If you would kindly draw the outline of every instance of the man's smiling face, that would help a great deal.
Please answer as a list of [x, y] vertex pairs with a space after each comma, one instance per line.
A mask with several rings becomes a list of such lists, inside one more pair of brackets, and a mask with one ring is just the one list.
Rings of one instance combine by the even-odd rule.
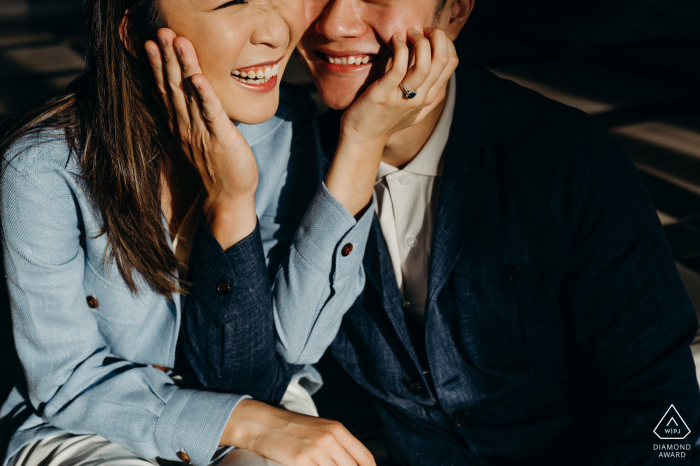
[[[435, 0], [305, 0], [306, 31], [297, 49], [302, 62], [310, 73], [323, 100], [330, 108], [345, 109], [375, 80], [384, 74], [388, 59], [394, 54], [387, 45], [394, 34], [399, 33], [405, 39], [407, 31], [412, 28], [422, 31], [426, 27], [434, 26], [444, 29], [449, 37], [454, 40], [471, 10], [472, 0], [447, 0], [447, 4], [439, 12]], [[454, 21], [455, 12], [459, 20]]]

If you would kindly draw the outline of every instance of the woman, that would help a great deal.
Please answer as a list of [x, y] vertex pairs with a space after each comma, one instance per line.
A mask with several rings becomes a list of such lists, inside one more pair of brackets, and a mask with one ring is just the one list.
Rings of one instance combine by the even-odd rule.
[[[6, 449], [4, 464], [140, 464], [156, 457], [205, 465], [220, 457], [219, 446], [238, 446], [285, 464], [372, 464], [371, 454], [339, 424], [278, 409], [240, 395], [179, 388], [158, 366], [173, 367], [180, 319], [178, 274], [184, 265], [173, 245], [202, 187], [206, 194], [201, 204], [203, 222], [224, 251], [248, 238], [256, 228], [255, 195], [258, 174], [253, 153], [231, 120], [252, 124], [266, 121], [276, 111], [279, 87], [268, 82], [244, 84], [261, 88], [246, 89], [231, 72], [273, 60], [280, 76], [303, 29], [302, 4], [295, 0], [237, 2], [172, 0], [152, 1], [95, 0], [89, 3], [90, 37], [86, 71], [65, 95], [34, 113], [3, 145], [2, 193], [4, 241], [16, 345], [25, 372], [0, 412]], [[396, 37], [394, 63], [381, 82], [370, 89], [351, 115], [326, 181], [327, 190], [352, 213], [363, 210], [370, 199], [355, 196], [357, 187], [339, 175], [379, 161], [384, 137], [410, 122], [426, 102], [402, 102], [398, 85], [416, 74], [414, 66], [407, 74], [409, 56], [407, 46]], [[148, 56], [138, 44], [158, 37], [162, 55], [172, 64], [171, 49], [185, 58], [195, 56], [187, 41], [156, 33], [165, 24], [191, 38], [208, 77], [198, 74], [193, 61], [181, 60], [185, 93], [169, 92], [169, 99], [153, 99], [149, 90], [166, 85], [149, 77]], [[160, 101], [166, 114], [178, 117], [163, 120], [156, 105]], [[179, 144], [172, 143], [171, 130], [180, 135]]]

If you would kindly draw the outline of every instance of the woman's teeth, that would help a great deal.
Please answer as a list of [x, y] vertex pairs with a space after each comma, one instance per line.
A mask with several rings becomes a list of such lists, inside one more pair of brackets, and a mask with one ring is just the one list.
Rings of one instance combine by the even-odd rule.
[[329, 63], [335, 64], [350, 65], [359, 65], [366, 64], [371, 61], [370, 56], [356, 56], [344, 57], [340, 58], [327, 55], [327, 59]]
[[268, 82], [273, 76], [278, 76], [280, 65], [278, 63], [273, 66], [261, 67], [251, 67], [232, 71], [232, 76], [239, 81], [249, 84], [260, 84]]

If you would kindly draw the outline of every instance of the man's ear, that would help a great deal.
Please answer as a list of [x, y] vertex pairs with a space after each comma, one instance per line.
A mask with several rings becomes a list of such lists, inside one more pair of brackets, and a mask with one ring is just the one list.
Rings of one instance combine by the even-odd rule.
[[473, 9], [475, 0], [448, 0], [444, 10], [448, 10], [450, 15], [448, 23], [445, 28], [446, 35], [453, 41], [457, 38], [462, 28], [466, 23]]
[[137, 53], [128, 37], [130, 37], [127, 32], [127, 29], [129, 25], [129, 10], [127, 10], [124, 15], [120, 23], [119, 28], [119, 36], [122, 43], [127, 50], [133, 57], [138, 58]]

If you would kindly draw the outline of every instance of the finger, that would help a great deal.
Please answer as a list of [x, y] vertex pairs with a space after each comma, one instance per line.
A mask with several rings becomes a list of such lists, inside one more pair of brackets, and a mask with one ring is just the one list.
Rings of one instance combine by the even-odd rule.
[[360, 466], [376, 466], [373, 456], [365, 446], [343, 426], [340, 432], [336, 436], [336, 437], [347, 453], [351, 456], [354, 463], [350, 464], [356, 464]]
[[340, 466], [357, 466], [358, 463], [354, 460], [352, 456], [342, 447], [338, 446], [338, 448], [333, 451], [331, 456], [333, 461], [335, 465]]
[[159, 46], [153, 41], [150, 40], [145, 43], [144, 47], [150, 64], [153, 71], [156, 87], [154, 96], [171, 130], [173, 129], [175, 115], [170, 101], [169, 94], [166, 88], [163, 65], [163, 61]]
[[392, 38], [392, 47], [394, 51], [391, 67], [382, 77], [375, 82], [375, 86], [382, 92], [400, 92], [399, 85], [405, 77], [408, 67], [409, 50], [405, 42], [397, 32]]
[[188, 108], [191, 126], [194, 134], [201, 134], [208, 129], [201, 113], [201, 102], [196, 90], [191, 81], [191, 77], [196, 74], [202, 74], [195, 49], [189, 40], [183, 37], [178, 37], [173, 40], [173, 47], [177, 55], [181, 70], [183, 81], [183, 91], [185, 95]]
[[439, 77], [434, 84], [428, 91], [426, 97], [426, 102], [432, 102], [440, 91], [445, 85], [453, 74], [459, 62], [454, 44], [451, 40], [447, 39], [448, 53], [448, 63]]
[[[246, 152], [250, 152], [250, 147], [240, 132], [229, 118], [221, 102], [210, 83], [204, 75], [199, 74], [192, 76], [191, 81], [196, 90], [200, 100], [202, 118], [207, 126], [208, 130], [208, 136], [211, 144], [220, 144], [224, 150], [217, 152], [222, 155], [231, 154], [241, 154]], [[216, 160], [207, 160], [208, 171], [211, 179], [214, 180], [213, 174], [209, 168]], [[213, 153], [208, 155], [215, 158], [218, 153]]]
[[415, 65], [410, 68], [402, 82], [406, 88], [417, 91], [425, 82], [431, 73], [432, 61], [432, 49], [430, 41], [417, 30], [413, 29], [408, 31], [408, 39], [413, 45], [413, 55], [415, 59]]
[[443, 30], [432, 28], [426, 28], [424, 32], [430, 43], [432, 56], [430, 76], [426, 80], [423, 85], [421, 91], [425, 90], [426, 92], [434, 86], [449, 64], [450, 56], [450, 50], [448, 42], [450, 42]]
[[172, 30], [165, 28], [161, 28], [157, 33], [164, 64], [166, 88], [175, 114], [176, 130], [176, 136], [179, 136], [181, 143], [185, 144], [189, 142], [190, 132], [190, 124], [189, 113], [183, 89], [181, 68], [173, 46], [173, 41], [176, 36]]

